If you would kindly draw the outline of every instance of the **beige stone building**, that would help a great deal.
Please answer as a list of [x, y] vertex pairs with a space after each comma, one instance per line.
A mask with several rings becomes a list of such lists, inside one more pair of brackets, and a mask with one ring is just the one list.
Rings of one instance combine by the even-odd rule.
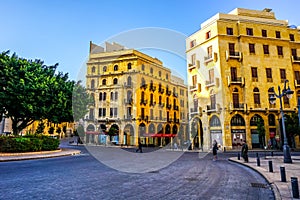
[[90, 111], [85, 120], [85, 143], [107, 143], [106, 138], [106, 134], [114, 132], [115, 136], [111, 137], [112, 142], [121, 145], [137, 145], [139, 139], [144, 145], [151, 146], [164, 146], [175, 142], [180, 143], [187, 140], [188, 118], [187, 87], [184, 83], [183, 79], [172, 75], [171, 70], [163, 66], [162, 62], [156, 58], [151, 57], [143, 53], [133, 49], [127, 49], [121, 45], [114, 43], [106, 43], [105, 48], [94, 44], [91, 41], [90, 48], [89, 59], [87, 63], [86, 86], [88, 90], [94, 97], [95, 101], [95, 105], [90, 107]]
[[[278, 84], [283, 89], [285, 80], [290, 81], [286, 84], [295, 92], [291, 99], [283, 97], [283, 108], [285, 113], [297, 112], [297, 99], [300, 95], [299, 89], [300, 85], [300, 59], [297, 55], [300, 50], [300, 39], [299, 28], [289, 24], [286, 20], [277, 20], [271, 9], [255, 10], [237, 8], [227, 14], [219, 13], [202, 23], [200, 29], [188, 37], [186, 41], [186, 52], [188, 63], [188, 76], [190, 113], [192, 124], [191, 128], [197, 136], [196, 141], [206, 149], [210, 148], [214, 138], [224, 147], [228, 149], [240, 148], [242, 141], [246, 140], [250, 148], [261, 148], [269, 139], [276, 144], [282, 137], [279, 122], [280, 117], [279, 108], [279, 98], [274, 105], [269, 103], [269, 97], [273, 94], [272, 87], [277, 91]], [[257, 130], [258, 120], [263, 121], [266, 132], [265, 137], [260, 137]]]

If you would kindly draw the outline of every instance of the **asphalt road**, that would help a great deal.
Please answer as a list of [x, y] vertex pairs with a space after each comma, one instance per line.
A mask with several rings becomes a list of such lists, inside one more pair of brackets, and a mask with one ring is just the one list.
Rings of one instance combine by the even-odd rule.
[[179, 159], [167, 167], [157, 171], [153, 171], [149, 173], [127, 173], [114, 170], [102, 164], [81, 147], [75, 147], [83, 150], [83, 154], [75, 156], [46, 159], [8, 162], [0, 163], [0, 199], [6, 200], [13, 199], [102, 199], [192, 199], [245, 199], [249, 200], [266, 199], [274, 199], [274, 195], [270, 187], [263, 188], [257, 187], [253, 187], [251, 183], [260, 183], [257, 185], [265, 185], [266, 181], [258, 174], [247, 168], [227, 161], [227, 157], [233, 155], [227, 154], [219, 154], [219, 160], [213, 163], [211, 154], [199, 159], [198, 153], [186, 153]]

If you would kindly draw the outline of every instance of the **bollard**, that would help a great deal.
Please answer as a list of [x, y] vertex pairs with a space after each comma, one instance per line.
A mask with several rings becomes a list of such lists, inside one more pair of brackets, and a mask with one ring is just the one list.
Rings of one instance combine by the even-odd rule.
[[271, 151], [271, 157], [273, 157], [273, 151]]
[[272, 161], [267, 162], [269, 163], [269, 172], [273, 172], [273, 170]]
[[256, 154], [256, 158], [258, 158], [259, 157], [257, 152]]
[[238, 160], [240, 160], [240, 154], [239, 152], [237, 158], [238, 156]]
[[281, 181], [282, 182], [286, 182], [286, 178], [285, 167], [280, 167]]
[[291, 181], [292, 189], [293, 198], [299, 198], [299, 193], [298, 182], [297, 177], [291, 177]]
[[257, 157], [257, 166], [260, 166], [260, 159], [261, 158]]

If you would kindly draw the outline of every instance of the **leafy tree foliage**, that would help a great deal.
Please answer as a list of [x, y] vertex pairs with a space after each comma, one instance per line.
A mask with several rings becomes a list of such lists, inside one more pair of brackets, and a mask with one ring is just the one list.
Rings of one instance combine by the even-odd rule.
[[265, 145], [266, 147], [265, 138], [265, 134], [266, 130], [265, 129], [264, 122], [260, 119], [258, 119], [257, 124], [257, 131], [259, 135], [260, 144], [264, 147]]
[[94, 98], [90, 94], [86, 92], [86, 88], [85, 87], [81, 85], [81, 81], [78, 81], [74, 86], [72, 98], [73, 117], [76, 122], [85, 117], [84, 116], [88, 113], [88, 106], [90, 105], [94, 105]]
[[64, 74], [60, 72], [56, 73], [57, 64], [51, 66], [47, 66], [40, 60], [28, 60], [23, 58], [19, 58], [16, 54], [10, 56], [8, 51], [0, 53], [0, 114], [4, 114], [4, 117], [11, 118], [13, 133], [18, 134], [23, 129], [34, 122], [36, 120], [48, 119], [49, 122], [58, 123], [65, 121], [72, 121], [72, 93], [74, 84], [74, 81], [68, 81], [68, 74]]

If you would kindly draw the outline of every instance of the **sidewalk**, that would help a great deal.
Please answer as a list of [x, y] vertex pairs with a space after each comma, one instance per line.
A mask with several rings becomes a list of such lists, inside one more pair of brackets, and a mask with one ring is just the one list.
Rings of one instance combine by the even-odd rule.
[[[242, 156], [239, 161], [237, 157], [233, 157], [229, 158], [230, 161], [238, 163], [246, 166], [256, 171], [266, 178], [265, 179], [269, 182], [273, 189], [275, 196], [276, 200], [278, 199], [287, 200], [293, 199], [292, 194], [291, 177], [297, 177], [299, 183], [300, 179], [300, 156], [292, 156], [293, 164], [283, 163], [283, 156], [273, 156], [275, 157], [267, 156], [268, 157], [262, 156], [264, 157], [260, 157], [260, 166], [257, 166], [257, 158], [249, 158], [249, 162], [247, 163], [244, 162]], [[286, 177], [286, 181], [288, 182], [281, 182], [281, 178], [280, 167], [285, 167]], [[269, 172], [269, 161], [272, 161], [273, 171], [274, 172]]]
[[0, 153], [0, 162], [13, 161], [23, 160], [36, 159], [50, 158], [54, 157], [67, 156], [73, 155], [80, 154], [80, 151], [78, 150], [64, 148], [54, 151], [47, 151], [37, 152], [19, 153]]

